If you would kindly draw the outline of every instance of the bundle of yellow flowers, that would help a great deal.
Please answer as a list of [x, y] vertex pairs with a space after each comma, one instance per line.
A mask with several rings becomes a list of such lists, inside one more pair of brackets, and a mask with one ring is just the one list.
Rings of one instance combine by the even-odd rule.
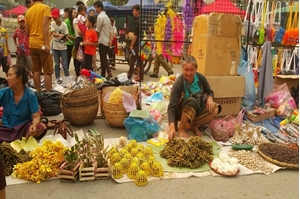
[[47, 140], [43, 142], [42, 146], [38, 147], [37, 149], [33, 151], [29, 154], [32, 160], [24, 163], [18, 163], [14, 168], [12, 176], [18, 178], [39, 183], [43, 180], [53, 177], [57, 176], [59, 170], [59, 166], [64, 160], [63, 154], [67, 148], [59, 141], [54, 142]]

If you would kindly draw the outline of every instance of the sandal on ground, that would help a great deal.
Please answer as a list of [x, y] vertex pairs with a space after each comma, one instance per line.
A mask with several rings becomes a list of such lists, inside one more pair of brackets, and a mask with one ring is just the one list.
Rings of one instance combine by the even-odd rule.
[[111, 66], [109, 67], [113, 70], [116, 70], [115, 66]]
[[35, 137], [38, 141], [39, 140], [43, 138], [46, 134], [47, 132], [47, 128], [45, 124], [44, 123], [40, 123], [37, 127], [37, 133]]
[[111, 73], [109, 73], [107, 77], [109, 79], [113, 77], [113, 74]]
[[48, 118], [44, 117], [42, 117], [41, 120], [41, 122], [45, 125], [47, 129], [54, 129], [56, 125], [56, 123], [50, 122], [54, 120], [49, 121]]

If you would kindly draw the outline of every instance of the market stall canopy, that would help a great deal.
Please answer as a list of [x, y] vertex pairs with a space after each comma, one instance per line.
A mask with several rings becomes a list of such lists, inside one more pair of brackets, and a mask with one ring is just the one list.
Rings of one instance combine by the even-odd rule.
[[10, 10], [8, 10], [4, 13], [7, 15], [23, 15], [26, 11], [27, 8], [26, 7], [22, 5], [18, 5], [18, 6]]
[[[164, 4], [159, 4], [154, 2], [154, 0], [142, 0], [142, 6], [141, 4], [142, 9], [153, 9], [158, 10], [165, 7]], [[130, 0], [123, 6], [119, 7], [120, 10], [127, 10], [131, 11], [133, 6], [136, 5], [140, 5], [140, 0]]]
[[216, 1], [210, 4], [206, 5], [203, 9], [203, 14], [208, 14], [214, 12], [223, 13], [239, 15], [243, 17], [245, 14], [245, 10], [242, 10], [237, 7], [229, 0], [216, 0]]

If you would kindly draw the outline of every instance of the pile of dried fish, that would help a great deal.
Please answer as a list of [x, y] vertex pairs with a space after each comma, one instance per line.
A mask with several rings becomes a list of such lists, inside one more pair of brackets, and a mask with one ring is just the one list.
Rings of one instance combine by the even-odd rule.
[[259, 146], [259, 150], [265, 155], [271, 158], [280, 162], [299, 165], [299, 150], [280, 144], [268, 143], [264, 143], [260, 145]]
[[8, 176], [12, 174], [14, 166], [15, 165], [18, 163], [23, 163], [31, 160], [31, 159], [28, 154], [25, 153], [23, 149], [18, 153], [11, 147], [10, 143], [4, 142], [0, 144], [0, 161], [1, 159], [5, 167], [5, 175]]
[[160, 156], [167, 159], [167, 164], [172, 167], [178, 167], [180, 168], [185, 167], [193, 169], [201, 166], [207, 162], [211, 161], [213, 158], [213, 152], [212, 145], [209, 143], [202, 140], [201, 139], [201, 138], [197, 136], [194, 136], [189, 138], [187, 142], [182, 139], [178, 138], [175, 138], [165, 146], [165, 148], [160, 152]]
[[239, 144], [254, 145], [258, 145], [266, 141], [261, 135], [261, 128], [259, 127], [255, 127], [250, 128], [249, 125], [251, 124], [247, 121], [246, 123], [245, 121], [245, 131], [242, 129], [240, 125], [235, 125], [235, 131], [233, 136], [229, 141], [234, 144]]

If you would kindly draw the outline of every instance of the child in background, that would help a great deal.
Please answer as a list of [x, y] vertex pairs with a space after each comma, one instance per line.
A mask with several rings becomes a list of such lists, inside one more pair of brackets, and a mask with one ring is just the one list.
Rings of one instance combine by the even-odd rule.
[[9, 66], [7, 64], [7, 58], [10, 53], [8, 42], [8, 34], [7, 30], [3, 27], [3, 19], [4, 19], [2, 14], [0, 14], [0, 66], [2, 66], [3, 73], [4, 72], [7, 76], [8, 69], [9, 71]]
[[78, 27], [83, 34], [85, 34], [86, 28], [87, 30], [86, 23], [86, 6], [82, 5], [80, 6], [79, 6], [77, 11], [78, 13], [77, 17], [78, 23]]
[[23, 15], [19, 15], [17, 19], [19, 26], [20, 27], [16, 29], [13, 36], [14, 43], [17, 49], [16, 56], [16, 64], [25, 67], [30, 77], [32, 77], [32, 73], [31, 71], [32, 67], [32, 63], [29, 48], [29, 38], [27, 34], [26, 36], [25, 29], [25, 18]]
[[111, 24], [111, 30], [110, 34], [111, 46], [109, 46], [109, 49], [108, 54], [111, 66], [112, 71], [113, 70], [116, 70], [115, 65], [116, 67], [115, 62], [115, 55], [117, 52], [117, 28], [115, 26], [115, 20], [112, 18], [110, 18]]
[[84, 58], [85, 62], [84, 67], [85, 68], [93, 71], [92, 63], [93, 59], [93, 56], [97, 55], [96, 54], [96, 47], [98, 44], [98, 40], [96, 31], [94, 29], [94, 25], [96, 21], [94, 17], [90, 16], [89, 15], [86, 21], [87, 30], [86, 30], [84, 35], [83, 42], [80, 43], [80, 45], [85, 46], [84, 49]]

